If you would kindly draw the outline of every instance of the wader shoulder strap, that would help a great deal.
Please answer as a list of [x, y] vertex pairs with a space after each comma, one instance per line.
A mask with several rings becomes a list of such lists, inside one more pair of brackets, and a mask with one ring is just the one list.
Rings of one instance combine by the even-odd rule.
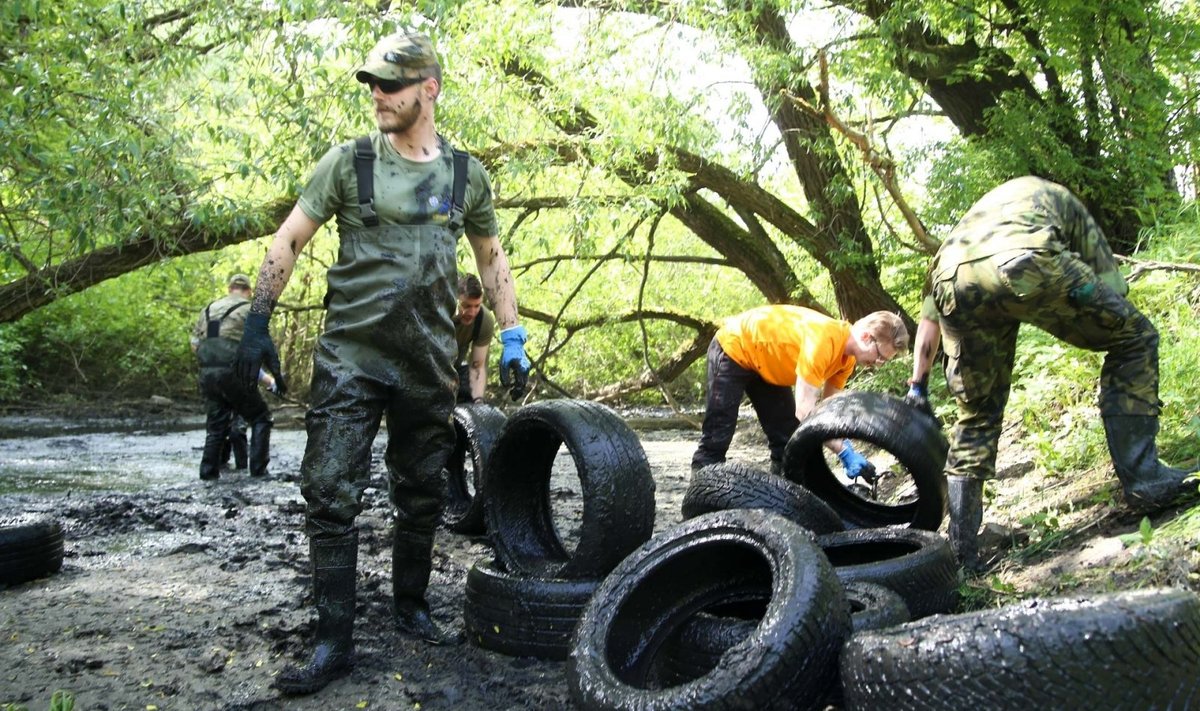
[[[465, 213], [465, 196], [468, 179], [468, 162], [469, 156], [467, 152], [452, 148], [453, 160], [453, 180], [451, 210], [448, 223], [449, 228], [456, 233], [463, 228]], [[478, 336], [478, 326], [474, 335]]]
[[474, 347], [481, 332], [482, 324], [483, 320], [481, 312], [477, 317], [474, 324], [471, 341], [473, 347]]
[[212, 319], [209, 310], [212, 304], [205, 308], [205, 316], [207, 324], [207, 338], [215, 338], [219, 337], [219, 332], [220, 324], [234, 311], [243, 306], [247, 306], [251, 302], [241, 302], [233, 305], [229, 308], [217, 319]]
[[370, 136], [362, 136], [355, 139], [355, 147], [354, 160], [357, 183], [357, 195], [360, 219], [366, 227], [378, 227], [379, 219], [373, 207], [373, 167], [376, 155], [371, 144]]

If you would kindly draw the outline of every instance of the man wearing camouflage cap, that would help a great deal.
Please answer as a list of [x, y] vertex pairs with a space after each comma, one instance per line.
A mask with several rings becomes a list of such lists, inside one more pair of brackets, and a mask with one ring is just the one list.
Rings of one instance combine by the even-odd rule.
[[914, 350], [914, 369], [907, 401], [928, 410], [926, 379], [940, 340], [946, 355], [945, 376], [960, 411], [947, 462], [951, 543], [964, 567], [974, 571], [981, 569], [977, 535], [982, 520], [982, 482], [993, 477], [1003, 414], [1009, 394], [1019, 324], [1029, 323], [1077, 347], [1106, 353], [1101, 373], [1099, 403], [1114, 467], [1130, 505], [1145, 511], [1166, 508], [1184, 494], [1196, 493], [1196, 483], [1184, 483], [1189, 473], [1158, 462], [1156, 440], [1161, 403], [1158, 397], [1158, 334], [1153, 324], [1125, 298], [1129, 291], [1103, 233], [1078, 198], [1062, 186], [1029, 175], [1006, 182], [977, 201], [948, 236], [931, 263]]
[[452, 421], [456, 384], [453, 322], [457, 280], [455, 242], [465, 232], [501, 330], [502, 370], [523, 379], [530, 365], [524, 353], [525, 331], [519, 324], [514, 282], [498, 232], [489, 177], [477, 160], [454, 150], [435, 130], [434, 108], [442, 90], [440, 65], [427, 36], [400, 32], [379, 41], [355, 76], [370, 90], [378, 132], [334, 147], [321, 159], [293, 211], [277, 231], [263, 264], [239, 358], [243, 377], [248, 378], [275, 352], [267, 330], [268, 318], [290, 276], [299, 253], [325, 221], [335, 216], [341, 243], [337, 263], [327, 271], [326, 326], [315, 351], [310, 410], [306, 418], [308, 439], [301, 472], [318, 620], [315, 647], [307, 665], [281, 672], [275, 685], [286, 694], [312, 693], [350, 670], [358, 540], [355, 522], [370, 475], [371, 446], [384, 416], [389, 439], [385, 456], [391, 500], [396, 510], [393, 538], [393, 592], [395, 624], [400, 631], [437, 644], [449, 640], [432, 619], [425, 595], [431, 572], [431, 549], [442, 497], [441, 470], [456, 441]]
[[252, 289], [249, 277], [243, 274], [236, 274], [229, 281], [227, 295], [212, 302], [203, 309], [193, 331], [191, 342], [199, 364], [200, 389], [206, 400], [206, 437], [200, 467], [200, 479], [206, 480], [218, 479], [224, 445], [231, 432], [233, 416], [235, 411], [251, 429], [249, 460], [251, 476], [262, 477], [266, 475], [269, 461], [269, 442], [273, 421], [267, 405], [254, 382], [246, 385], [234, 370], [235, 358], [248, 316]]

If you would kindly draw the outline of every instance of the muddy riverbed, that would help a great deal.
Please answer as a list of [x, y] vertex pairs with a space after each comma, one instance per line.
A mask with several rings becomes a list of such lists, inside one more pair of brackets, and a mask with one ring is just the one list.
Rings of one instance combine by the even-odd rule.
[[[163, 414], [132, 420], [0, 418], [0, 517], [27, 512], [47, 514], [61, 522], [65, 532], [65, 560], [60, 573], [0, 591], [0, 701], [43, 710], [56, 688], [74, 693], [80, 711], [250, 709], [555, 709], [569, 706], [563, 663], [505, 656], [469, 644], [436, 648], [398, 635], [390, 626], [390, 512], [382, 460], [386, 431], [375, 442], [371, 486], [361, 518], [355, 670], [309, 698], [282, 698], [270, 687], [274, 675], [306, 649], [314, 623], [298, 474], [305, 438], [297, 413], [280, 412], [273, 440], [269, 479], [251, 480], [244, 472], [226, 471], [211, 484], [197, 479], [203, 423], [196, 416]], [[656, 533], [677, 522], [697, 433], [659, 426], [637, 428], [656, 483]], [[461, 629], [465, 578], [470, 565], [491, 553], [486, 540], [438, 530], [429, 599], [440, 622]], [[556, 512], [567, 530], [580, 513], [579, 483], [566, 451], [560, 449], [553, 487]], [[761, 464], [766, 454], [751, 423], [743, 423], [730, 457]]]

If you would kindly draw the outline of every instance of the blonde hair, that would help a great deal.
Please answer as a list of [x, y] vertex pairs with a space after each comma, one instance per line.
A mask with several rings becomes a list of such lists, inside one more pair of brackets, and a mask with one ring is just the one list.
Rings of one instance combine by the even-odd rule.
[[890, 343], [896, 352], [900, 353], [908, 350], [910, 336], [902, 319], [897, 314], [886, 311], [876, 311], [856, 321], [852, 326], [856, 331], [869, 333], [879, 342]]

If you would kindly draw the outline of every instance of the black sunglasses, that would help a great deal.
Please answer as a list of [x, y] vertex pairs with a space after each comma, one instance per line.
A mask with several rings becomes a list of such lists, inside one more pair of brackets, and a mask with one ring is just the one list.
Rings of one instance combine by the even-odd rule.
[[385, 94], [394, 94], [410, 86], [421, 83], [425, 79], [417, 78], [409, 78], [397, 80], [391, 80], [383, 79], [373, 76], [368, 76], [365, 82], [372, 90], [377, 87]]

